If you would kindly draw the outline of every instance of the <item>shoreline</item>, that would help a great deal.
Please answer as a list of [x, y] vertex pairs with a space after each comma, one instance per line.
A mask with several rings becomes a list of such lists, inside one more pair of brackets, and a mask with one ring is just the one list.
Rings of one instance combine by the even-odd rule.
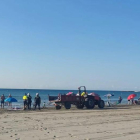
[[127, 108], [125, 107], [129, 108], [137, 106], [140, 106], [138, 105], [133, 105], [123, 104], [119, 104], [117, 105], [113, 105], [109, 107], [110, 106], [106, 106], [102, 109], [99, 109], [98, 106], [96, 106], [92, 109], [86, 109], [85, 107], [82, 109], [78, 109], [74, 106], [71, 107], [71, 109], [65, 109], [64, 105], [60, 110], [56, 110], [55, 107], [56, 106], [50, 106], [43, 108], [42, 107], [40, 111], [37, 107], [37, 109], [35, 111], [32, 107], [31, 110], [25, 109], [27, 110], [19, 109], [21, 110], [16, 109], [12, 109], [10, 110], [6, 108], [2, 109], [4, 108], [0, 108], [0, 112], [1, 114], [4, 113], [10, 113], [8, 112], [13, 113], [22, 113], [20, 112], [24, 113], [37, 112], [47, 112], [52, 111], [50, 112], [55, 111], [53, 112], [58, 111], [58, 112], [61, 111], [59, 112], [64, 111], [74, 111], [85, 110], [83, 111], [90, 110], [90, 111], [97, 110], [103, 110], [101, 111], [105, 110], [114, 109]]

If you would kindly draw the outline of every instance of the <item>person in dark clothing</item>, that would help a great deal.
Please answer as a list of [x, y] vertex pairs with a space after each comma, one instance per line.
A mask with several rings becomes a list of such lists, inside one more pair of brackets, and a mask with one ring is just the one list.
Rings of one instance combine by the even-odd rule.
[[4, 108], [4, 102], [5, 98], [4, 93], [1, 97], [1, 108]]
[[28, 109], [31, 109], [32, 98], [28, 92], [27, 97], [27, 101]]
[[37, 94], [36, 92], [36, 96], [34, 100], [35, 104], [35, 110], [38, 105], [39, 111], [40, 109], [41, 99], [38, 92]]
[[123, 97], [119, 96], [119, 99], [117, 104], [120, 104], [122, 102], [122, 98]]

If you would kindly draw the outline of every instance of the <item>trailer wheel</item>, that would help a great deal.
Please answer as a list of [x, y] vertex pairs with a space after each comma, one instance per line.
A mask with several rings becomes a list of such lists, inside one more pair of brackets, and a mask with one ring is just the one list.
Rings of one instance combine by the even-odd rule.
[[62, 109], [61, 108], [61, 106], [60, 105], [56, 105], [56, 110]]
[[70, 102], [66, 102], [65, 101], [64, 106], [66, 109], [70, 109], [71, 107], [71, 103]]
[[76, 105], [77, 109], [83, 109], [84, 108], [84, 104], [82, 103], [80, 104], [78, 104]]
[[100, 108], [104, 108], [105, 104], [103, 100], [100, 100], [98, 103], [98, 107]]
[[86, 108], [89, 109], [93, 109], [95, 105], [94, 100], [92, 98], [88, 98], [88, 99], [85, 103]]

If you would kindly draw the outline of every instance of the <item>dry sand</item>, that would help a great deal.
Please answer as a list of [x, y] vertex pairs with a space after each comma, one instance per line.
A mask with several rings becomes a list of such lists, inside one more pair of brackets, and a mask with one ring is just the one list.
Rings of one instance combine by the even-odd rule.
[[108, 108], [102, 109], [84, 110], [79, 110], [75, 109], [65, 110], [64, 109], [60, 110], [46, 109], [39, 111], [4, 111], [0, 110], [1, 115], [0, 116], [0, 140], [136, 140], [140, 140], [140, 106], [119, 106], [115, 107]]

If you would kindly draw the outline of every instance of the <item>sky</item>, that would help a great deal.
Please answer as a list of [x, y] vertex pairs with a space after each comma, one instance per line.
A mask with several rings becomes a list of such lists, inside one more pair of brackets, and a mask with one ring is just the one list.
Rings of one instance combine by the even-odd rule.
[[76, 89], [80, 86], [85, 86], [90, 90], [133, 90], [137, 91], [140, 90], [140, 19], [139, 17], [140, 13], [140, 0], [69, 0], [2, 0], [0, 2], [0, 81], [0, 88], [20, 88], [27, 89], [25, 88], [46, 89]]

